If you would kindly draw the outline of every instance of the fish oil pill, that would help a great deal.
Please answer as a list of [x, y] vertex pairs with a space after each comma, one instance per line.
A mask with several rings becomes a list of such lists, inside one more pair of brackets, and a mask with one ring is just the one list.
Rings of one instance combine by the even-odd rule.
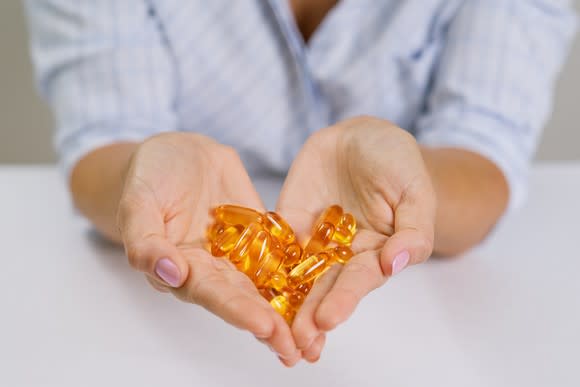
[[289, 287], [285, 287], [279, 290], [282, 295], [287, 299], [289, 303], [293, 308], [298, 309], [303, 303], [305, 298], [305, 294], [298, 290], [294, 288]]
[[285, 251], [286, 257], [283, 263], [284, 267], [288, 267], [289, 268], [294, 266], [300, 262], [302, 255], [302, 249], [298, 243], [291, 243], [286, 247]]
[[234, 205], [221, 205], [215, 209], [214, 215], [217, 220], [228, 225], [241, 225], [245, 227], [252, 223], [262, 223], [264, 217], [259, 212], [253, 209]]
[[270, 288], [271, 288], [277, 291], [281, 291], [281, 290], [286, 288], [287, 286], [287, 274], [284, 272], [278, 271], [271, 274], [266, 285]]
[[332, 205], [325, 210], [319, 217], [314, 227], [317, 228], [319, 224], [324, 223], [329, 223], [335, 226], [339, 224], [340, 219], [343, 214], [343, 208], [337, 205]]
[[309, 257], [310, 255], [315, 254], [323, 250], [329, 243], [332, 240], [335, 229], [332, 223], [324, 222], [318, 225], [306, 247], [304, 249], [304, 253], [305, 257]]
[[339, 223], [338, 221], [338, 226], [346, 227], [350, 232], [353, 236], [356, 232], [357, 224], [356, 225], [356, 220], [352, 214], [348, 213], [344, 213], [340, 218]]
[[319, 276], [323, 274], [330, 266], [331, 262], [329, 255], [323, 252], [317, 253], [319, 254], [312, 255], [295, 267], [289, 274], [287, 279], [289, 284], [292, 286], [296, 286], [308, 282], [315, 280]]
[[230, 253], [229, 258], [232, 263], [238, 263], [242, 261], [249, 250], [251, 243], [259, 232], [263, 230], [262, 224], [257, 223], [250, 223], [243, 231], [238, 240], [236, 244]]
[[291, 307], [289, 303], [286, 298], [282, 295], [278, 295], [270, 300], [270, 303], [275, 310], [281, 315], [284, 316], [290, 309], [291, 311]]
[[269, 231], [271, 235], [278, 239], [283, 245], [287, 245], [295, 241], [295, 235], [292, 229], [288, 224], [281, 216], [274, 212], [267, 212], [264, 216], [264, 227]]
[[207, 233], [207, 238], [210, 243], [216, 240], [219, 235], [224, 231], [225, 227], [224, 223], [220, 222], [215, 222], [208, 228]]
[[253, 279], [254, 282], [257, 287], [262, 287], [266, 284], [270, 277], [272, 273], [277, 272], [285, 256], [283, 251], [278, 249], [274, 249], [269, 252], [259, 263]]
[[333, 234], [332, 240], [342, 245], [349, 245], [351, 244], [353, 239], [353, 235], [346, 226], [337, 225]]
[[338, 246], [333, 249], [327, 251], [327, 252], [331, 259], [333, 263], [335, 262], [337, 263], [344, 264], [350, 260], [350, 259], [353, 255], [353, 253], [351, 249], [345, 246]]
[[224, 256], [232, 250], [236, 244], [243, 230], [243, 227], [238, 225], [226, 227], [223, 231], [211, 245], [211, 252], [213, 256], [219, 257]]
[[255, 235], [253, 239], [249, 242], [249, 246], [247, 254], [245, 254], [237, 266], [239, 270], [252, 277], [256, 271], [258, 262], [269, 252], [271, 238], [269, 234], [266, 230], [260, 230]]

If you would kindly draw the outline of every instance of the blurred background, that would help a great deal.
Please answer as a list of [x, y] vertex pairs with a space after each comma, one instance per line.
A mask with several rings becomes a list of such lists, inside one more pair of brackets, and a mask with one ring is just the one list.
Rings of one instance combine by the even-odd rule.
[[[0, 4], [0, 24], [2, 32], [0, 38], [0, 163], [47, 163], [56, 161], [56, 157], [52, 148], [52, 121], [48, 110], [36, 94], [28, 52], [26, 27], [22, 7], [19, 1], [3, 0]], [[541, 160], [580, 160], [580, 39], [577, 38], [571, 55], [558, 84], [554, 113], [545, 131], [537, 156]], [[580, 10], [579, 1], [575, 0], [576, 9]]]

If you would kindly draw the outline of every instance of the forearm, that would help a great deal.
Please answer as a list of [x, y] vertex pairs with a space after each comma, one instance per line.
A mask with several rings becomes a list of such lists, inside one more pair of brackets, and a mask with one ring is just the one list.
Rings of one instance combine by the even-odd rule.
[[116, 222], [116, 214], [124, 183], [124, 177], [130, 158], [137, 146], [135, 143], [119, 143], [94, 150], [79, 161], [72, 171], [69, 184], [74, 203], [77, 209], [92, 222], [98, 231], [106, 237], [116, 242], [121, 241]]
[[422, 148], [422, 154], [432, 179], [436, 192], [438, 203], [436, 219], [434, 252], [438, 255], [454, 255], [462, 252], [480, 242], [491, 230], [506, 209], [509, 197], [509, 191], [507, 183], [502, 173], [492, 162], [481, 156], [465, 150], [450, 148], [435, 149], [431, 148]]

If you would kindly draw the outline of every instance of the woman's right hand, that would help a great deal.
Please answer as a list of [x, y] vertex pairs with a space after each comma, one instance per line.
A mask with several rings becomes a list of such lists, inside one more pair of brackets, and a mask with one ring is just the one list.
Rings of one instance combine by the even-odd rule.
[[220, 144], [207, 137], [189, 133], [169, 133], [152, 137], [139, 146], [130, 160], [118, 209], [118, 225], [129, 261], [134, 268], [143, 272], [154, 287], [162, 291], [170, 291], [181, 300], [200, 305], [234, 326], [249, 331], [278, 354], [285, 365], [294, 365], [300, 358], [300, 352], [296, 348], [290, 329], [284, 320], [259, 293], [249, 278], [238, 270], [227, 260], [214, 257], [204, 249], [205, 232], [210, 222], [211, 208], [224, 203], [233, 203], [263, 211], [263, 205], [237, 153], [231, 148]]

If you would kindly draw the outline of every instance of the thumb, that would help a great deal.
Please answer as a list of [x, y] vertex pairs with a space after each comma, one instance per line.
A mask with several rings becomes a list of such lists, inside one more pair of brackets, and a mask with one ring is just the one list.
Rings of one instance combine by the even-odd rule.
[[389, 276], [395, 275], [409, 265], [420, 263], [426, 261], [432, 253], [434, 241], [434, 230], [436, 207], [435, 194], [430, 184], [423, 184], [419, 186], [412, 186], [402, 195], [402, 199], [395, 209], [395, 232], [387, 241], [382, 249], [380, 256], [381, 267], [384, 275]]
[[175, 245], [166, 238], [164, 218], [162, 212], [155, 203], [144, 199], [130, 199], [123, 198], [120, 203], [118, 213], [118, 224], [127, 257], [132, 267], [162, 281], [170, 287], [179, 288], [187, 279], [189, 267], [181, 253]]

